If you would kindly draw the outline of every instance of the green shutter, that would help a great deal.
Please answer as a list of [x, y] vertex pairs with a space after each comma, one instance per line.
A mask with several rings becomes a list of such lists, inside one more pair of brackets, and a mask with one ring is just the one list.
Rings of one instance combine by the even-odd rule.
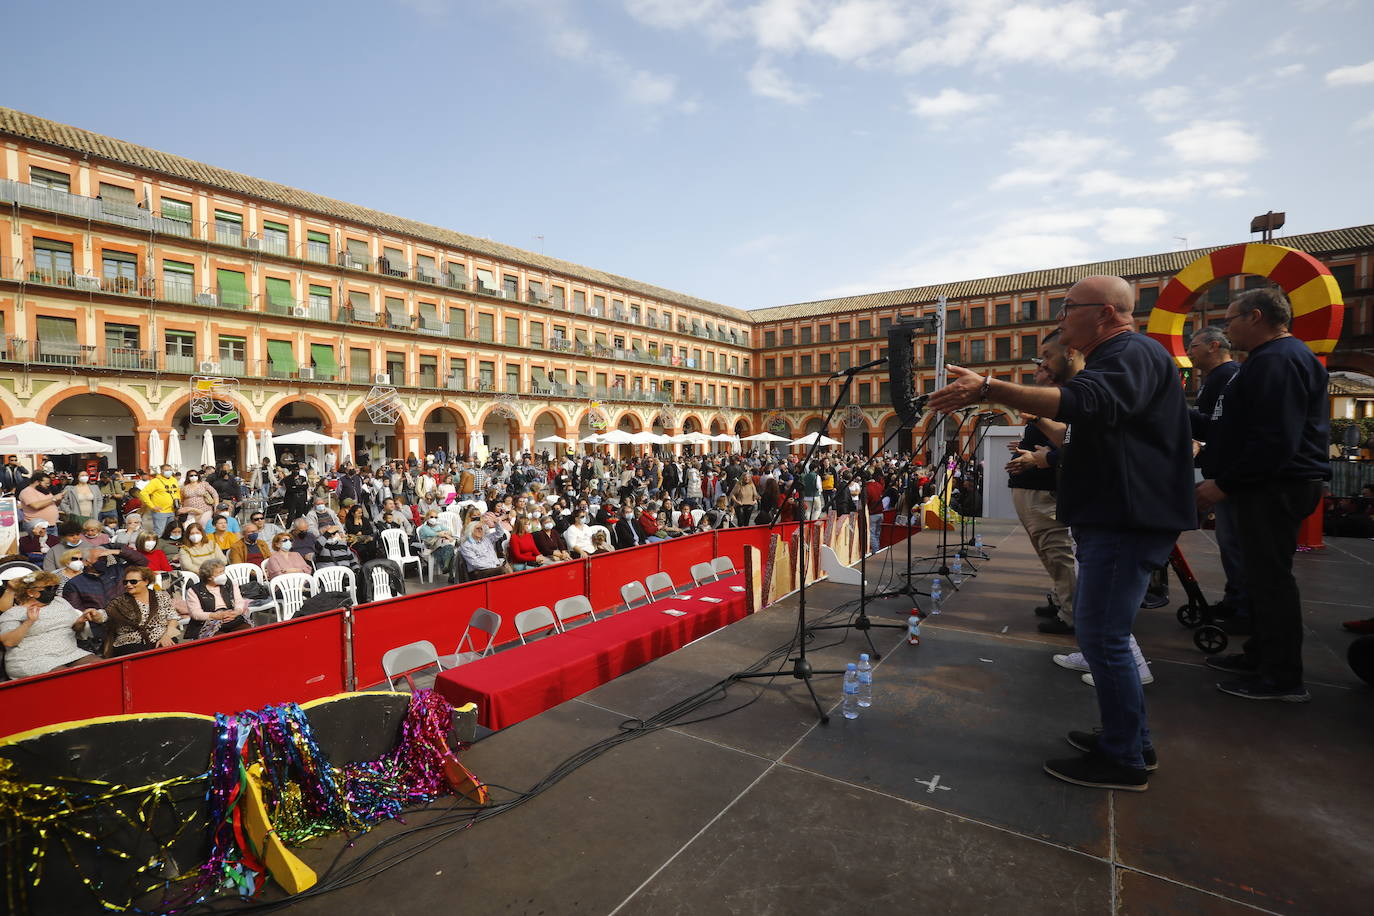
[[289, 372], [296, 371], [297, 367], [291, 342], [268, 339], [267, 344], [268, 354], [272, 370]]
[[191, 263], [166, 260], [163, 263], [164, 272], [189, 276], [194, 276], [194, 267]]
[[327, 344], [312, 343], [310, 346], [312, 362], [316, 369], [323, 375], [334, 377], [338, 375], [338, 365], [333, 347]]
[[225, 211], [216, 210], [214, 213], [215, 220], [218, 222], [232, 223], [241, 225], [243, 221], [243, 217], [241, 215]]
[[217, 280], [221, 304], [229, 307], [240, 308], [246, 308], [251, 300], [249, 294], [244, 273], [221, 268], [217, 272]]
[[289, 228], [286, 224], [270, 221], [264, 221], [264, 229], [278, 231], [284, 233], [289, 233]]
[[163, 197], [161, 201], [161, 214], [163, 218], [184, 222], [190, 222], [192, 218], [192, 205], [188, 202]]
[[314, 231], [307, 231], [307, 241], [313, 243], [318, 243], [327, 245], [330, 244], [330, 238], [328, 234]]
[[332, 298], [332, 292], [330, 288], [325, 286], [309, 285], [309, 296], [323, 298], [328, 300]]
[[266, 287], [269, 304], [274, 310], [289, 310], [295, 303], [292, 287], [289, 281], [277, 278], [266, 278]]
[[39, 341], [72, 344], [77, 343], [76, 326], [76, 321], [72, 319], [43, 316], [37, 316], [36, 325]]

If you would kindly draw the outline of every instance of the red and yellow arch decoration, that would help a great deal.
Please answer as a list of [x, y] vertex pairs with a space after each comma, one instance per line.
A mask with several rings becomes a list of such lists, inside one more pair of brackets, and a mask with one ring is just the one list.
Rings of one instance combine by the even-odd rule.
[[1338, 285], [1328, 269], [1314, 257], [1298, 250], [1269, 243], [1248, 243], [1220, 249], [1197, 259], [1180, 270], [1165, 287], [1149, 317], [1145, 332], [1165, 346], [1181, 367], [1191, 367], [1182, 336], [1183, 327], [1199, 295], [1215, 281], [1237, 274], [1251, 274], [1266, 277], [1278, 285], [1291, 301], [1294, 316], [1291, 331], [1308, 345], [1323, 363], [1337, 343], [1343, 320], [1343, 300]]

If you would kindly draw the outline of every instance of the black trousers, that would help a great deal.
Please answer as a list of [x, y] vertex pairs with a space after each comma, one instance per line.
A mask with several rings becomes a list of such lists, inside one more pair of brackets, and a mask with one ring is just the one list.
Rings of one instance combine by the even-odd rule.
[[1302, 648], [1303, 632], [1301, 598], [1292, 570], [1299, 528], [1315, 508], [1321, 496], [1322, 482], [1317, 480], [1277, 481], [1227, 494], [1234, 510], [1243, 569], [1253, 617], [1253, 635], [1244, 645], [1245, 654], [1257, 662], [1261, 676], [1279, 688], [1303, 684]]

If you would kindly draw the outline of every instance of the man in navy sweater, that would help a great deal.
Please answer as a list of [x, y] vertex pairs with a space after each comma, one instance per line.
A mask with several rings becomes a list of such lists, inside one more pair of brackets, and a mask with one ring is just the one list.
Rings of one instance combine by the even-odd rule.
[[1071, 731], [1066, 738], [1083, 756], [1046, 761], [1043, 769], [1056, 778], [1084, 786], [1143, 791], [1156, 759], [1147, 723], [1142, 685], [1130, 645], [1131, 626], [1153, 570], [1163, 567], [1180, 531], [1196, 527], [1190, 430], [1186, 404], [1174, 361], [1157, 341], [1134, 331], [1134, 293], [1120, 277], [1094, 276], [1077, 282], [1067, 293], [1058, 318], [1062, 344], [1085, 353], [1085, 368], [1061, 387], [1021, 386], [950, 365], [951, 383], [931, 396], [929, 407], [948, 412], [985, 399], [1069, 424], [1060, 458], [1059, 517], [1072, 526], [1080, 571], [1074, 603], [1076, 637], [1091, 673], [1098, 699], [1103, 731]]
[[[1212, 420], [1221, 396], [1241, 366], [1232, 358], [1231, 343], [1220, 327], [1205, 327], [1194, 334], [1189, 342], [1187, 353], [1204, 380], [1190, 415], [1193, 439], [1203, 444], [1195, 462], [1204, 479], [1215, 479], [1217, 472], [1216, 461], [1217, 449], [1207, 449], [1211, 436]], [[1220, 617], [1233, 618], [1227, 625], [1228, 632], [1237, 632], [1249, 625], [1249, 606], [1246, 598], [1242, 574], [1238, 533], [1231, 505], [1223, 501], [1215, 505], [1216, 537], [1226, 580], [1223, 601], [1214, 609]]]
[[1207, 658], [1206, 665], [1240, 677], [1217, 685], [1225, 693], [1249, 699], [1306, 702], [1311, 698], [1303, 683], [1301, 601], [1291, 565], [1300, 526], [1321, 498], [1323, 481], [1330, 479], [1328, 373], [1306, 344], [1290, 335], [1291, 305], [1278, 289], [1255, 289], [1238, 296], [1226, 309], [1227, 330], [1235, 346], [1249, 354], [1216, 406], [1207, 451], [1214, 451], [1216, 477], [1196, 485], [1198, 507], [1205, 509], [1230, 501], [1239, 536], [1243, 570], [1249, 590], [1254, 633], [1241, 654]]

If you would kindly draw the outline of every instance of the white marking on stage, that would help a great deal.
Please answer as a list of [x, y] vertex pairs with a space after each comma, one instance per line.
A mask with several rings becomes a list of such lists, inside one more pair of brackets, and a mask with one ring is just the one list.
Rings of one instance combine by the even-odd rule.
[[932, 794], [938, 789], [948, 791], [952, 790], [952, 787], [939, 784], [940, 779], [940, 775], [936, 774], [929, 780], [922, 780], [918, 778], [913, 781], [918, 783], [927, 786], [927, 794]]

